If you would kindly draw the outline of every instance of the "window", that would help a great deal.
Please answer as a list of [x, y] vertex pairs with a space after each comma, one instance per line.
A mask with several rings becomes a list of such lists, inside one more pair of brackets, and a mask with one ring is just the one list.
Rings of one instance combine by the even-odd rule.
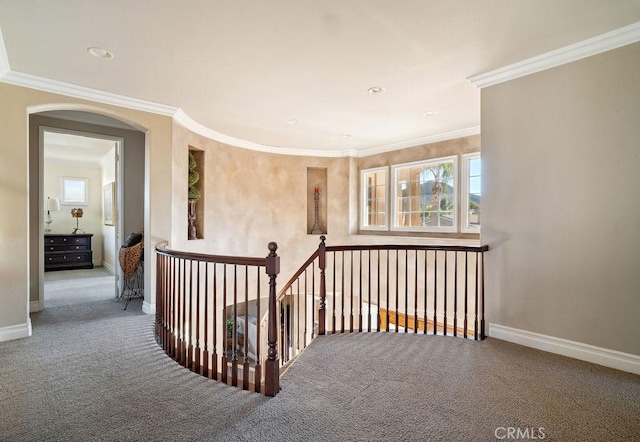
[[393, 228], [395, 230], [437, 232], [457, 232], [456, 206], [457, 202], [457, 191], [456, 187], [457, 177], [457, 156], [452, 156], [438, 159], [413, 163], [392, 166], [394, 187]]
[[462, 206], [462, 232], [469, 233], [480, 233], [481, 195], [481, 158], [479, 153], [463, 155], [462, 167], [463, 181]]
[[80, 178], [62, 177], [62, 204], [73, 205], [87, 205], [87, 195], [88, 179], [84, 178]]
[[370, 230], [387, 230], [387, 190], [388, 186], [387, 179], [387, 167], [382, 167], [373, 169], [363, 170], [361, 173], [361, 199], [362, 203], [361, 224], [361, 229]]

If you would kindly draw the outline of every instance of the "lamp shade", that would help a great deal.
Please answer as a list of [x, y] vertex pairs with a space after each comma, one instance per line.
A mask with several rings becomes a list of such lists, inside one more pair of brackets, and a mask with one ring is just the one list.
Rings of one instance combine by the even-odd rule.
[[45, 210], [50, 211], [60, 211], [60, 204], [58, 199], [56, 198], [49, 198], [49, 196], [45, 202]]

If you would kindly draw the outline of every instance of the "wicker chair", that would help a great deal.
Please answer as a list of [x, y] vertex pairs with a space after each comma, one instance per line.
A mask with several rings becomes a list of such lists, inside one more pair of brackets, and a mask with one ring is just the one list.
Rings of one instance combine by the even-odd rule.
[[123, 279], [124, 281], [121, 293], [117, 301], [124, 298], [126, 301], [124, 309], [126, 310], [129, 302], [132, 298], [142, 298], [144, 295], [144, 276], [143, 253], [143, 242], [142, 241], [129, 247], [122, 246], [119, 251], [119, 260], [120, 266], [123, 272]]

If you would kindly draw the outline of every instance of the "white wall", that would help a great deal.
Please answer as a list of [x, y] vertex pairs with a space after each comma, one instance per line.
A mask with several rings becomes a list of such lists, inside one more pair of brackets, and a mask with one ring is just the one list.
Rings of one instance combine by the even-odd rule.
[[[83, 217], [78, 219], [77, 225], [86, 233], [93, 234], [92, 240], [93, 260], [94, 265], [101, 265], [103, 257], [102, 210], [102, 171], [99, 165], [89, 163], [71, 162], [61, 162], [45, 160], [44, 165], [43, 193], [44, 199], [48, 197], [60, 199], [60, 212], [51, 212], [52, 223], [50, 227], [53, 233], [72, 233], [76, 226], [76, 218], [71, 217], [71, 209], [75, 207], [83, 209]], [[88, 196], [88, 204], [83, 206], [62, 204], [62, 177], [84, 178], [88, 180], [87, 190]]]
[[482, 95], [483, 218], [482, 241], [491, 247], [486, 264], [487, 316], [491, 323], [640, 356], [640, 96], [640, 44], [634, 44], [569, 64], [484, 89]]
[[[115, 273], [117, 260], [116, 255], [115, 222], [114, 225], [105, 225], [103, 222], [101, 230], [103, 239], [102, 244], [103, 251], [102, 258], [102, 265], [104, 266], [112, 272]], [[112, 182], [115, 182], [115, 146], [101, 161], [102, 171], [101, 181], [102, 185], [101, 189], [104, 189], [104, 186]]]

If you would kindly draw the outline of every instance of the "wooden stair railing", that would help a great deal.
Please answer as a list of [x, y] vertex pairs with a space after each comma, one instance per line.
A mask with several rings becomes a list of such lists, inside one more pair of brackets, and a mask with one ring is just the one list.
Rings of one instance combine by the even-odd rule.
[[[169, 356], [185, 367], [199, 374], [243, 389], [275, 396], [279, 390], [279, 366], [277, 351], [276, 280], [280, 268], [276, 242], [268, 244], [269, 254], [264, 258], [224, 256], [182, 252], [170, 250], [165, 242], [156, 246], [157, 261], [155, 338], [157, 342]], [[265, 322], [267, 338], [267, 356], [261, 345]], [[260, 278], [263, 271], [268, 275], [268, 288], [266, 278]], [[268, 321], [262, 321], [263, 316], [268, 310]]]
[[[156, 319], [155, 326], [156, 340], [166, 353], [182, 365], [204, 376], [244, 389], [274, 396], [279, 392], [279, 374], [320, 334], [353, 332], [404, 332], [458, 336], [480, 340], [485, 339], [484, 296], [484, 255], [489, 246], [353, 245], [327, 246], [322, 235], [320, 245], [277, 293], [276, 281], [280, 266], [276, 243], [269, 243], [269, 255], [264, 258], [234, 257], [172, 251], [165, 244], [157, 245]], [[260, 277], [263, 271], [269, 276], [268, 281]]]
[[280, 313], [279, 330], [281, 367], [287, 366], [318, 334], [351, 332], [378, 331], [448, 335], [481, 340], [485, 338], [484, 299], [484, 253], [489, 250], [488, 246], [356, 245], [326, 246], [326, 236], [321, 236], [319, 247], [279, 291], [276, 308]]

